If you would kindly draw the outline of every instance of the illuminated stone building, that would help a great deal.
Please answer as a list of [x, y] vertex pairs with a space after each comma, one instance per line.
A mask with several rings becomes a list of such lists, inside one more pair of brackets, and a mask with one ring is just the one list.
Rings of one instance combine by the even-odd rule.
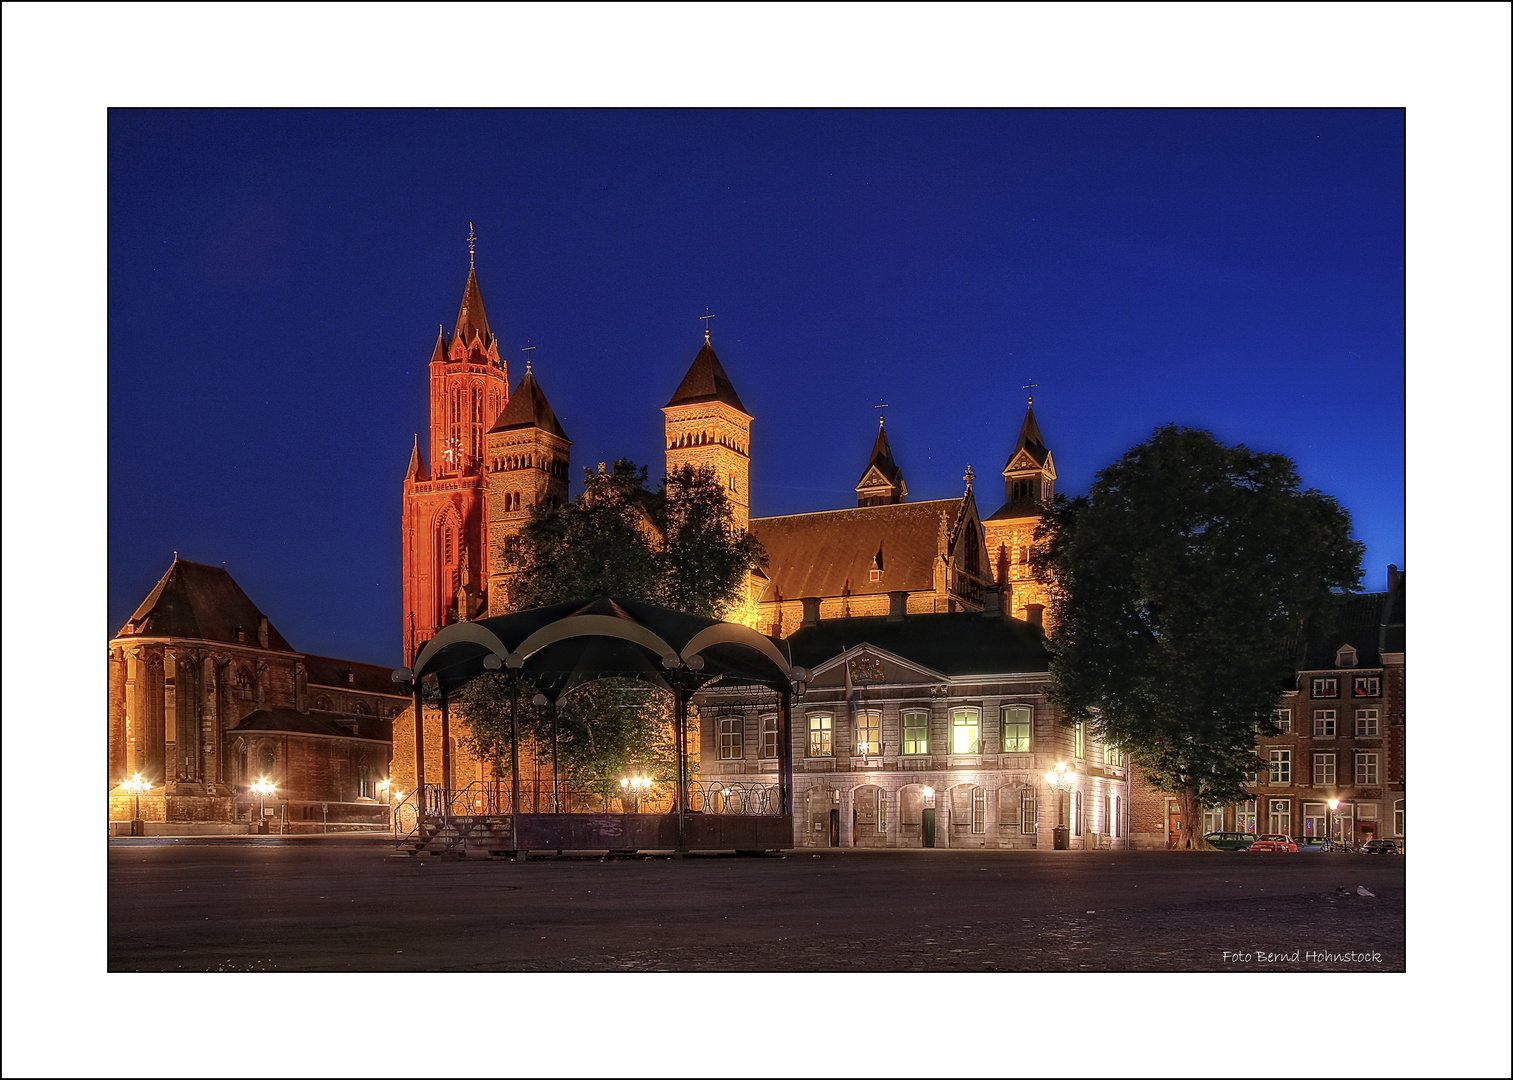
[[[787, 638], [795, 662], [809, 671], [808, 683], [793, 713], [795, 842], [799, 846], [854, 847], [1054, 848], [1058, 826], [1064, 826], [1063, 843], [1073, 849], [1127, 847], [1128, 784], [1124, 763], [1078, 729], [1063, 725], [1045, 698], [1048, 663], [1040, 628], [1000, 614], [991, 602], [984, 612], [895, 612], [891, 615], [816, 619]], [[701, 776], [707, 785], [777, 779], [777, 715], [771, 703], [743, 692], [713, 689], [696, 697], [701, 719]], [[1060, 792], [1047, 783], [1046, 772], [1066, 764], [1070, 780]]]
[[[405, 704], [386, 668], [296, 652], [224, 569], [176, 557], [166, 574], [109, 643], [108, 716], [109, 819], [122, 831], [139, 807], [150, 832], [246, 832], [260, 806], [249, 786], [264, 777], [276, 788], [262, 803], [289, 830], [315, 828], [317, 822], [386, 825], [390, 726]], [[137, 797], [121, 785], [138, 773], [149, 787]]]
[[[1355, 843], [1377, 838], [1403, 840], [1405, 833], [1405, 603], [1403, 572], [1390, 565], [1387, 592], [1339, 596], [1332, 611], [1313, 621], [1297, 641], [1297, 675], [1281, 695], [1277, 717], [1280, 734], [1258, 738], [1256, 752], [1266, 767], [1255, 775], [1254, 800], [1207, 810], [1198, 826], [1202, 833], [1225, 831], [1282, 834], [1297, 837], [1326, 835]], [[1147, 849], [1182, 845], [1187, 828], [1174, 799], [1137, 781], [1133, 791], [1133, 845]]]

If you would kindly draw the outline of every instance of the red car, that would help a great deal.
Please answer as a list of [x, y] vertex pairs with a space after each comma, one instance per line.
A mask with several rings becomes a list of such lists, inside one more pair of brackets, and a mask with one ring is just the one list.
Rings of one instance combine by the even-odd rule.
[[1252, 852], [1274, 851], [1298, 853], [1298, 845], [1290, 838], [1284, 835], [1276, 834], [1267, 834], [1259, 837], [1248, 849]]

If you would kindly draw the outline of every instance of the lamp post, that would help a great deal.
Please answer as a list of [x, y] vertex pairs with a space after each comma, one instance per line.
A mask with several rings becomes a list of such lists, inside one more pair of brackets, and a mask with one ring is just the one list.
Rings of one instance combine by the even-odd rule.
[[1076, 776], [1064, 762], [1059, 762], [1053, 770], [1048, 770], [1045, 775], [1046, 782], [1057, 794], [1058, 821], [1053, 834], [1053, 850], [1067, 850], [1069, 846], [1068, 830], [1065, 818], [1065, 793], [1071, 790], [1076, 781]]
[[1337, 798], [1330, 798], [1327, 803], [1326, 826], [1326, 835], [1330, 842], [1331, 849], [1333, 849], [1335, 839], [1333, 829], [1333, 817], [1334, 813], [1338, 808], [1341, 801]]
[[260, 777], [257, 781], [252, 784], [250, 790], [259, 796], [258, 833], [266, 833], [267, 829], [264, 811], [264, 801], [266, 797], [273, 794], [276, 790], [275, 785], [264, 777]]
[[652, 778], [640, 775], [628, 777], [622, 777], [619, 782], [622, 790], [622, 801], [628, 797], [632, 803], [630, 813], [639, 813], [639, 800], [642, 793], [648, 792], [655, 782]]
[[123, 787], [134, 795], [134, 814], [131, 823], [130, 836], [143, 836], [145, 832], [145, 824], [140, 814], [140, 794], [150, 789], [150, 784], [144, 780], [140, 773], [136, 773], [128, 780], [123, 783]]
[[932, 848], [936, 847], [936, 809], [935, 802], [936, 792], [933, 786], [926, 785], [922, 789], [923, 804], [921, 811], [921, 838], [923, 847]]

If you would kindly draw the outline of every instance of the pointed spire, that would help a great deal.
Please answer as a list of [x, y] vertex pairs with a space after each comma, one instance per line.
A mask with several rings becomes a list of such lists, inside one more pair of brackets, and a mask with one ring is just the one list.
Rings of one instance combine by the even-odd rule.
[[489, 326], [477, 280], [475, 269], [471, 265], [458, 317], [453, 339], [462, 342], [464, 346], [471, 345], [476, 334], [486, 348], [492, 340]]
[[706, 323], [706, 336], [703, 345], [690, 368], [666, 407], [713, 401], [720, 401], [737, 409], [743, 414], [749, 416], [715, 353], [709, 340]]
[[429, 479], [418, 447], [418, 434], [416, 434], [411, 456], [407, 468], [405, 478], [406, 482], [425, 481]]
[[443, 327], [438, 323], [438, 337], [433, 348], [429, 363], [444, 363], [448, 360], [447, 349], [447, 344]]
[[881, 415], [879, 415], [879, 427], [869, 459], [856, 488], [859, 506], [874, 505], [888, 505], [903, 502], [907, 495], [907, 488], [901, 471], [892, 454]]
[[509, 398], [508, 403], [491, 429], [491, 433], [526, 428], [536, 428], [547, 432], [567, 441], [571, 441], [559, 423], [533, 373], [528, 370]]
[[1038, 465], [1044, 466], [1049, 454], [1034, 415], [1032, 403], [1027, 409], [1018, 439], [1009, 457], [1010, 463], [1021, 450], [1028, 452]]

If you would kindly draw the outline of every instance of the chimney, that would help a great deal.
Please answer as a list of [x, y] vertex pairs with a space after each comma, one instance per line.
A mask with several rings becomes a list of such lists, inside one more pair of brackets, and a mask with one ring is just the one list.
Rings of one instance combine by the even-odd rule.
[[266, 617], [260, 614], [258, 628], [258, 639], [260, 647], [265, 649], [269, 648], [269, 630], [270, 626], [269, 621]]
[[907, 610], [908, 591], [889, 591], [890, 607], [886, 622], [893, 623], [899, 623], [905, 621]]
[[1030, 625], [1043, 629], [1043, 616], [1044, 606], [1039, 604], [1028, 604], [1026, 610], [1026, 620]]
[[800, 629], [817, 625], [820, 620], [820, 597], [803, 597], [801, 601], [803, 614]]
[[983, 591], [983, 603], [982, 616], [986, 619], [1000, 619], [1003, 615], [1002, 594], [997, 588], [990, 588]]

